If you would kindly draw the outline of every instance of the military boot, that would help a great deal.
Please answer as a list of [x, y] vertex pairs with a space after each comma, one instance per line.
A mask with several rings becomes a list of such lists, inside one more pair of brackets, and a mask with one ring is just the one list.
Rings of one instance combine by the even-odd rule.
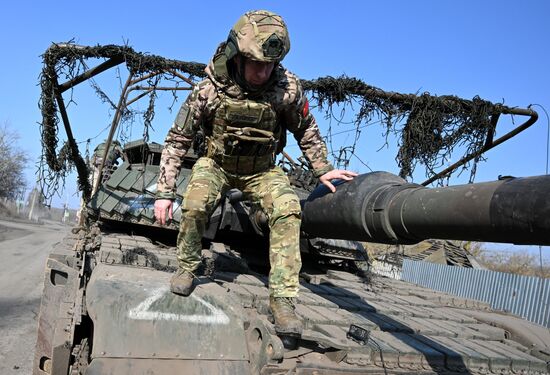
[[303, 327], [302, 326], [302, 322], [295, 313], [295, 308], [292, 297], [276, 297], [270, 296], [270, 306], [275, 322], [275, 330], [277, 333], [291, 335], [301, 335]]
[[190, 271], [179, 269], [174, 276], [170, 279], [170, 288], [171, 292], [180, 295], [185, 296], [189, 296], [193, 289], [193, 283], [194, 275]]

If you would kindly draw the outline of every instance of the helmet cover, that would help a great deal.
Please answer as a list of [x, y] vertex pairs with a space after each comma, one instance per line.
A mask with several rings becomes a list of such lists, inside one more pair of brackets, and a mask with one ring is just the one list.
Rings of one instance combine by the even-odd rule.
[[263, 10], [246, 12], [237, 22], [230, 31], [226, 46], [225, 54], [229, 60], [238, 54], [252, 60], [264, 62], [280, 62], [290, 50], [290, 41], [286, 25], [281, 17], [274, 13]]

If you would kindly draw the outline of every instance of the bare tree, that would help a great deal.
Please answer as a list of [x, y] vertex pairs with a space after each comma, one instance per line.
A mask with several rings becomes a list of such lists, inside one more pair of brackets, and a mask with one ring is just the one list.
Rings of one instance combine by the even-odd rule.
[[548, 260], [541, 260], [535, 255], [530, 253], [525, 249], [518, 251], [502, 251], [488, 250], [483, 242], [468, 242], [464, 244], [464, 248], [482, 264], [489, 269], [494, 271], [510, 273], [527, 276], [536, 276], [546, 278], [550, 278], [550, 268]]
[[25, 191], [26, 183], [23, 172], [29, 159], [28, 155], [25, 152], [18, 148], [16, 143], [19, 138], [18, 133], [9, 129], [8, 123], [4, 123], [0, 128], [0, 198], [14, 199]]

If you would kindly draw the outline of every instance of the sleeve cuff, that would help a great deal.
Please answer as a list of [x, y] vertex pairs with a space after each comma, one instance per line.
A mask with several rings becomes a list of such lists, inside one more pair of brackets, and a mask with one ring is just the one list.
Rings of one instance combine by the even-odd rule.
[[334, 169], [334, 168], [331, 163], [326, 163], [328, 164], [324, 167], [320, 169], [314, 170], [314, 176], [317, 178], [321, 177], [321, 176], [330, 171]]
[[161, 199], [169, 199], [173, 201], [176, 197], [174, 192], [161, 192], [157, 191], [155, 195], [155, 198], [156, 200]]

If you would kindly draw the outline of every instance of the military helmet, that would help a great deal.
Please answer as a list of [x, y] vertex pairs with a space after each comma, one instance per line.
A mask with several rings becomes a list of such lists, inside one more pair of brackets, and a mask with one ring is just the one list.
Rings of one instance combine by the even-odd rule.
[[290, 41], [286, 25], [281, 17], [273, 12], [262, 10], [248, 12], [241, 16], [237, 22], [230, 31], [226, 45], [225, 53], [228, 60], [239, 54], [252, 60], [267, 62], [280, 62], [290, 50]]

